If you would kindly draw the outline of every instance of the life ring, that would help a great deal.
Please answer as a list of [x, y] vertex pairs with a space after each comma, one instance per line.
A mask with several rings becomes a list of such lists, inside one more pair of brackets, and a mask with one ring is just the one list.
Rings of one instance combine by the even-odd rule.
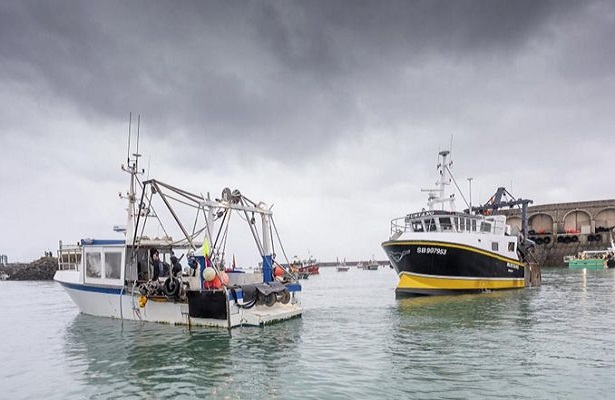
[[284, 289], [280, 294], [278, 301], [283, 304], [287, 304], [290, 301], [291, 297], [290, 292], [286, 289]]
[[165, 280], [165, 281], [163, 285], [163, 289], [162, 289], [164, 294], [169, 297], [176, 297], [179, 293], [181, 285], [178, 279], [174, 277], [170, 277]]

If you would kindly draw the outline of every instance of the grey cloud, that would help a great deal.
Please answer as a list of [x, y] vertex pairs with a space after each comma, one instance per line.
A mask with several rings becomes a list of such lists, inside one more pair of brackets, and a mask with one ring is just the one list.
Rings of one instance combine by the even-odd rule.
[[400, 68], [428, 54], [465, 59], [468, 53], [491, 51], [514, 52], [552, 16], [564, 14], [575, 7], [563, 2], [428, 1], [424, 2], [263, 2], [129, 2], [84, 3], [80, 2], [4, 2], [0, 11], [0, 51], [3, 58], [2, 79], [20, 79], [54, 94], [93, 118], [125, 119], [128, 111], [138, 111], [149, 121], [152, 135], [168, 136], [181, 129], [199, 142], [227, 144], [237, 139], [248, 146], [292, 152], [301, 158], [356, 133], [364, 123], [360, 107], [362, 97], [384, 98], [400, 78]]

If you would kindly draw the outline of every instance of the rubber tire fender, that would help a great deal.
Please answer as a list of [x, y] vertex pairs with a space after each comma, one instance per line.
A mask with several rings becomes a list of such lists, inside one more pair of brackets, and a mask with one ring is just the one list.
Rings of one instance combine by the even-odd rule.
[[273, 306], [276, 303], [277, 299], [277, 298], [276, 294], [272, 292], [272, 293], [269, 294], [265, 296], [265, 305], [267, 305], [269, 307]]
[[289, 293], [288, 289], [284, 289], [280, 294], [278, 301], [283, 304], [288, 304], [291, 298], [290, 291]]
[[180, 290], [180, 285], [181, 285], [178, 279], [174, 277], [168, 277], [165, 281], [163, 287], [163, 292], [166, 296], [171, 297], [175, 297], [179, 294]]

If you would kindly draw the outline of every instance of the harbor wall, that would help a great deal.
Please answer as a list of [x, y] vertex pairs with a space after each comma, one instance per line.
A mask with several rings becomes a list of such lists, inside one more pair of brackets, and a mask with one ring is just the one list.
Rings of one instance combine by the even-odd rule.
[[[565, 266], [563, 260], [564, 256], [577, 254], [582, 251], [589, 250], [602, 250], [609, 246], [610, 240], [610, 232], [615, 226], [615, 199], [578, 202], [547, 204], [528, 207], [528, 237], [536, 242], [535, 256], [538, 263], [543, 266]], [[515, 230], [519, 230], [521, 226], [521, 210], [516, 208], [507, 210], [498, 210], [497, 214], [501, 214], [507, 216], [507, 223]]]

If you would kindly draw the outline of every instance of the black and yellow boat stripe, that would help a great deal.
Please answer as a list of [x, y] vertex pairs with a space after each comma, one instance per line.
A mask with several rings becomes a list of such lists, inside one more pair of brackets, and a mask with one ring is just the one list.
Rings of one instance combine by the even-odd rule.
[[434, 241], [391, 241], [382, 243], [383, 247], [398, 245], [413, 245], [432, 246], [436, 246], [454, 248], [465, 250], [480, 254], [487, 256], [506, 262], [514, 264], [520, 266], [524, 266], [524, 264], [514, 259], [502, 256], [498, 254], [493, 253], [474, 247], [465, 245]]
[[401, 272], [399, 275], [400, 279], [398, 284], [397, 289], [452, 290], [493, 290], [502, 289], [523, 288], [525, 285], [525, 278], [475, 278], [457, 277], [453, 278], [449, 277], [431, 276], [406, 272]]

